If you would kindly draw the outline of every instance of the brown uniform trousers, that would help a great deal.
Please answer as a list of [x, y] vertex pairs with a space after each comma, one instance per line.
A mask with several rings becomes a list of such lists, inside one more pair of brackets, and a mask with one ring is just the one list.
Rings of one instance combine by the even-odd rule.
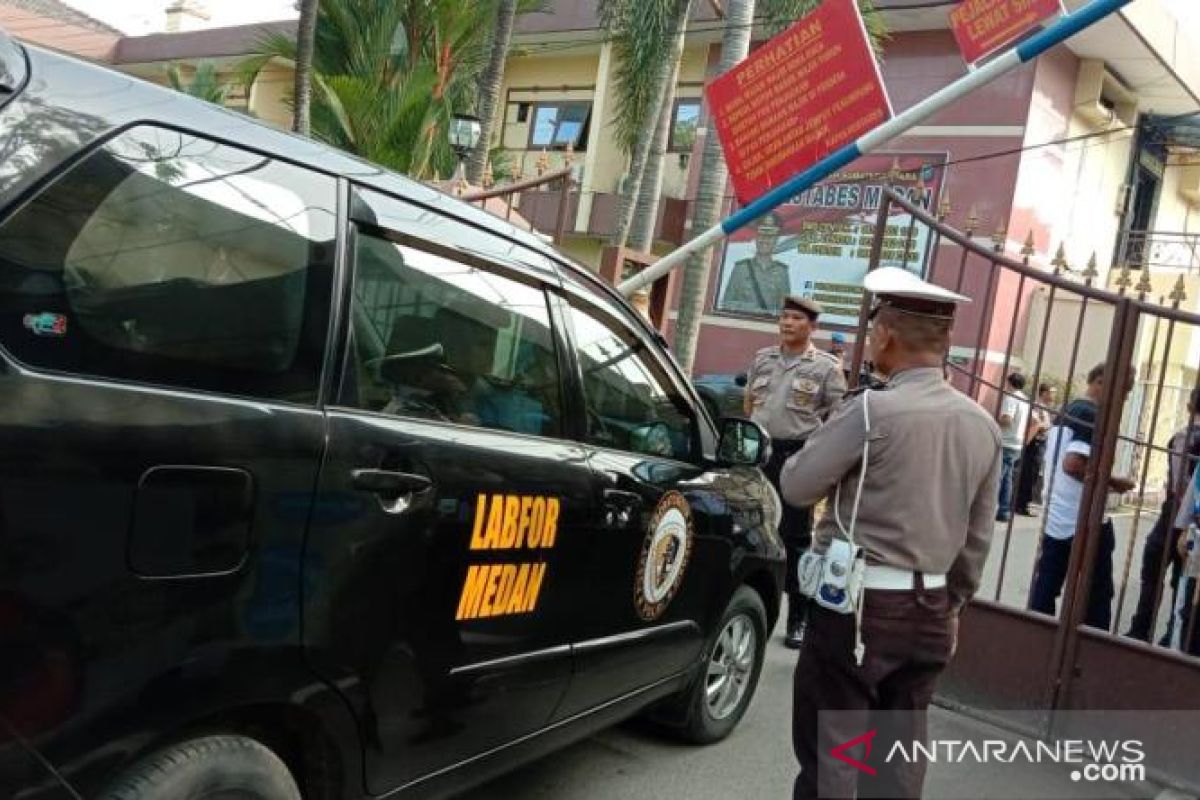
[[[866, 650], [861, 668], [853, 658], [855, 640], [854, 617], [830, 612], [813, 604], [794, 678], [793, 745], [802, 770], [794, 785], [794, 800], [849, 800], [853, 798], [920, 798], [926, 769], [923, 763], [883, 763], [894, 742], [924, 742], [927, 734], [924, 711], [931, 700], [937, 678], [949, 662], [954, 646], [951, 605], [946, 588], [903, 591], [866, 591], [861, 631]], [[872, 776], [830, 755], [836, 747], [876, 729], [870, 764], [877, 774]], [[923, 713], [887, 714], [891, 711], [918, 711]], [[862, 750], [848, 753], [858, 759]]]

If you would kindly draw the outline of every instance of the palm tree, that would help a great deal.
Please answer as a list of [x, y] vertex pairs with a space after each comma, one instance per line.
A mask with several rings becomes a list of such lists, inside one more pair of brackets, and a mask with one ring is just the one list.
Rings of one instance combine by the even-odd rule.
[[658, 124], [677, 64], [677, 42], [684, 35], [692, 0], [603, 0], [600, 6], [601, 21], [611, 38], [618, 63], [615, 83], [616, 105], [615, 132], [618, 143], [631, 159], [624, 179], [617, 210], [617, 223], [611, 239], [613, 245], [620, 247], [626, 244]]
[[[675, 354], [686, 372], [690, 373], [694, 365], [696, 345], [710, 278], [713, 253], [711, 249], [692, 255], [685, 266], [674, 346]], [[707, 136], [699, 169], [700, 178], [693, 215], [692, 231], [699, 233], [717, 224], [726, 201], [727, 170], [718, 137], [711, 133]], [[719, 72], [726, 72], [748, 55], [752, 23], [755, 13], [756, 0], [729, 0], [726, 6], [726, 21]], [[761, 9], [768, 22], [768, 31], [777, 32], [818, 6], [822, 0], [761, 0]], [[886, 33], [881, 17], [874, 11], [873, 0], [857, 0], [874, 46], [878, 50]]]
[[[691, 256], [684, 269], [679, 313], [675, 335], [675, 354], [685, 372], [690, 374], [694, 365], [695, 347], [707, 292], [711, 260], [711, 250]], [[700, 169], [700, 177], [693, 215], [693, 231], [703, 231], [715, 224], [724, 204], [727, 179], [727, 170], [718, 137], [711, 132], [706, 138]], [[726, 6], [726, 22], [718, 71], [723, 75], [748, 55], [755, 9], [755, 0], [729, 0]]]
[[[458, 0], [324, 0], [320, 3], [314, 43], [312, 78], [312, 134], [316, 138], [393, 169], [421, 179], [451, 172], [456, 160], [445, 135], [452, 113], [471, 107], [478, 77], [486, 60], [488, 35], [495, 2], [462, 2]], [[243, 64], [243, 78], [251, 85], [261, 70], [274, 59], [296, 64], [296, 41], [287, 36], [271, 35], [258, 42], [259, 54]]]
[[687, 32], [681, 27], [675, 34], [671, 59], [673, 63], [671, 77], [665, 91], [651, 148], [636, 201], [628, 238], [628, 246], [634, 250], [649, 252], [653, 245], [661, 196], [664, 162], [669, 145], [674, 119], [676, 92]]
[[479, 142], [468, 159], [466, 170], [466, 178], [469, 183], [478, 185], [482, 182], [492, 145], [492, 138], [500, 126], [501, 115], [500, 98], [505, 68], [517, 17], [529, 13], [548, 10], [552, 0], [491, 0], [496, 6], [495, 18], [492, 25], [487, 65], [479, 81], [477, 111], [482, 123], [482, 130]]
[[183, 79], [178, 65], [173, 64], [168, 67], [167, 75], [168, 83], [171, 88], [194, 97], [219, 105], [224, 105], [232, 88], [230, 84], [220, 80], [215, 66], [211, 63], [205, 62], [197, 67], [190, 81], [185, 83]]
[[518, 0], [498, 0], [495, 23], [488, 62], [480, 82], [480, 93], [477, 113], [481, 120], [482, 132], [478, 143], [470, 155], [466, 168], [466, 179], [468, 183], [477, 185], [482, 184], [492, 137], [497, 126], [497, 115], [506, 62], [518, 11]]
[[318, 12], [320, 0], [297, 0], [299, 16], [296, 44], [296, 61], [294, 75], [294, 113], [293, 130], [305, 136], [310, 135], [313, 55]]

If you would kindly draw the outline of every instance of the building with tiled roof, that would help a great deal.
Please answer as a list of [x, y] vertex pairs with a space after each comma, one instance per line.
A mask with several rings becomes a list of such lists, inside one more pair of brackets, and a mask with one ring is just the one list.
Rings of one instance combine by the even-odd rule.
[[52, 49], [95, 60], [107, 60], [121, 36], [121, 32], [57, 0], [0, 0], [0, 26], [18, 38]]

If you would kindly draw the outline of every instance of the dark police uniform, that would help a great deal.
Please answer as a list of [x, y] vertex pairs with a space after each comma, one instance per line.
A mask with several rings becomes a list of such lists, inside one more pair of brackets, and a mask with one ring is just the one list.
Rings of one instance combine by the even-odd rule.
[[[936, 679], [954, 653], [956, 614], [976, 592], [991, 541], [1001, 466], [1001, 434], [994, 420], [974, 402], [949, 385], [940, 367], [905, 370], [892, 376], [885, 390], [850, 397], [785, 465], [781, 477], [784, 501], [803, 506], [828, 495], [829, 502], [816, 534], [819, 550], [850, 521], [858, 492], [867, 414], [870, 418], [870, 447], [853, 538], [867, 556], [860, 632], [865, 649], [861, 664], [855, 659], [856, 619], [813, 604], [795, 676], [793, 742], [802, 771], [795, 787], [795, 798], [846, 797], [863, 797], [919, 797], [924, 775], [921, 764], [885, 764], [874, 758], [877, 775], [869, 779], [830, 754], [839, 745], [874, 729], [903, 741], [924, 740], [924, 712], [932, 696]], [[869, 274], [866, 289], [899, 311], [916, 306], [922, 316], [949, 319], [961, 298], [900, 270], [880, 269]], [[919, 711], [886, 720], [877, 711]], [[885, 742], [874, 741], [875, 748], [888, 753]]]
[[[757, 351], [748, 374], [747, 387], [753, 402], [751, 418], [770, 434], [772, 441], [771, 457], [764, 471], [776, 490], [780, 489], [779, 478], [781, 469], [788, 458], [801, 449], [810, 435], [819, 428], [831, 411], [839, 405], [846, 391], [845, 377], [838, 359], [810, 344], [805, 351], [797, 354], [784, 354], [778, 345]], [[788, 562], [785, 590], [789, 597], [788, 622], [788, 643], [793, 646], [799, 645], [798, 629], [803, 602], [796, 592], [796, 567], [799, 554], [811, 544], [812, 506], [796, 507], [784, 503], [780, 531], [786, 547]], [[815, 319], [821, 312], [819, 304], [805, 298], [789, 296], [784, 305], [801, 310]]]

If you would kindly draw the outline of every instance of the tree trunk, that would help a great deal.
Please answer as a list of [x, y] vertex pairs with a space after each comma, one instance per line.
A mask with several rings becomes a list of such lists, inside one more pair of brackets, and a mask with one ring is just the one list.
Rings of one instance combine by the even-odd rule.
[[315, 46], [315, 37], [319, 4], [319, 0], [301, 0], [299, 7], [300, 14], [297, 35], [297, 49], [294, 80], [294, 111], [293, 130], [301, 135], [310, 136], [310, 130], [313, 58]]
[[499, 99], [502, 87], [506, 61], [510, 47], [517, 13], [517, 0], [499, 0], [495, 27], [488, 64], [480, 80], [480, 93], [477, 111], [481, 121], [482, 132], [478, 143], [470, 155], [466, 169], [466, 177], [469, 184], [482, 185], [493, 135], [497, 129], [502, 129], [499, 118], [503, 112]]
[[[619, 199], [617, 214], [617, 224], [610, 241], [613, 246], [624, 247], [627, 243], [637, 201], [642, 185], [651, 148], [655, 140], [666, 94], [675, 66], [673, 59], [668, 57], [659, 66], [655, 78], [653, 95], [658, 99], [644, 121], [633, 152], [624, 187]], [[678, 36], [684, 37], [692, 0], [677, 0], [671, 26]]]
[[[694, 365], [697, 340], [704, 310], [712, 263], [712, 249], [692, 255], [684, 269], [681, 300], [675, 336], [675, 355], [686, 373], [690, 374]], [[707, 134], [700, 169], [700, 179], [691, 230], [694, 236], [716, 225], [724, 206], [727, 181], [727, 169], [712, 119], [706, 124]], [[729, 0], [726, 6], [726, 22], [718, 71], [723, 74], [745, 58], [749, 51], [756, 0]]]
[[662, 189], [664, 160], [670, 141], [670, 135], [673, 122], [676, 93], [686, 36], [681, 28], [676, 34], [671, 50], [673, 66], [669, 83], [666, 90], [649, 159], [644, 173], [631, 224], [628, 246], [635, 250], [649, 252], [653, 245]]

